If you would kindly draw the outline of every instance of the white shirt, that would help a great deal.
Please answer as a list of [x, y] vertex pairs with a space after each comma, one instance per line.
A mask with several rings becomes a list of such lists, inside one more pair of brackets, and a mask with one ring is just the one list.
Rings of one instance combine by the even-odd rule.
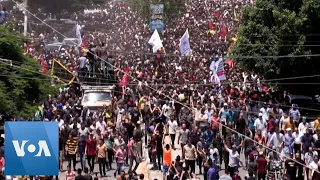
[[207, 120], [208, 118], [208, 114], [206, 113], [202, 114], [200, 114], [198, 118], [198, 120]]
[[[285, 123], [289, 121], [291, 119], [289, 117], [285, 118], [283, 115], [280, 120], [280, 122], [282, 126], [282, 128], [284, 128]], [[283, 130], [283, 129], [282, 129], [282, 130]]]
[[262, 118], [267, 121], [269, 120], [268, 111], [269, 110], [263, 107], [260, 109], [260, 111], [262, 114]]
[[318, 134], [314, 134], [313, 137], [314, 141], [316, 142], [318, 139]]
[[169, 134], [176, 134], [176, 128], [178, 125], [176, 120], [170, 121], [169, 119], [168, 124]]
[[306, 164], [311, 164], [309, 163], [313, 162], [313, 153], [309, 152], [306, 152], [304, 156], [304, 159]]
[[97, 121], [96, 123], [96, 127], [98, 130], [99, 128], [101, 132], [104, 131], [107, 125], [106, 124], [103, 120], [101, 124], [100, 121]]
[[312, 170], [311, 175], [312, 177], [313, 175], [315, 170], [318, 170], [318, 167], [317, 163], [316, 163], [313, 161], [309, 164], [309, 168]]
[[254, 123], [254, 125], [258, 130], [265, 131], [266, 129], [266, 120], [262, 118], [261, 120], [258, 118], [257, 118]]
[[[76, 125], [79, 130], [81, 127], [81, 126], [78, 122]], [[69, 125], [70, 128], [73, 129], [74, 123], [71, 123], [73, 124]]]
[[305, 124], [302, 122], [301, 122], [298, 127], [299, 133], [301, 134], [305, 134], [307, 129], [310, 127], [309, 123], [305, 123]]
[[295, 144], [301, 144], [301, 137], [305, 134], [293, 132], [292, 134], [295, 139], [294, 143], [295, 141]]
[[58, 125], [60, 129], [63, 129], [64, 121], [63, 119], [58, 120], [60, 121], [56, 120], [57, 123], [58, 121]]
[[238, 166], [240, 156], [238, 152], [236, 151], [233, 153], [231, 149], [227, 148], [227, 150], [229, 153], [229, 164], [227, 164], [231, 167], [235, 167]]

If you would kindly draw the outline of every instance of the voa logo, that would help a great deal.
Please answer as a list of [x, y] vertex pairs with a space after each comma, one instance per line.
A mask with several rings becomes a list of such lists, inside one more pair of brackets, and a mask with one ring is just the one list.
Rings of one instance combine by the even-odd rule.
[[44, 140], [40, 140], [39, 139], [38, 144], [28, 144], [26, 143], [30, 141], [28, 140], [23, 140], [19, 142], [18, 140], [12, 140], [13, 145], [15, 150], [18, 157], [24, 157], [26, 153], [25, 150], [25, 149], [30, 153], [36, 153], [35, 156], [36, 157], [40, 157], [43, 155], [47, 157], [51, 157], [51, 153], [50, 152], [46, 141]]

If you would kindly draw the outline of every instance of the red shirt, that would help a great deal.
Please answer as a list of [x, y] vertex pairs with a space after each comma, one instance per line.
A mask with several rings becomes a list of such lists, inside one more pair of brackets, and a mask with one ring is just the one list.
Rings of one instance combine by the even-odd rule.
[[254, 138], [254, 140], [258, 142], [261, 141], [263, 142], [261, 143], [265, 143], [265, 137], [261, 135], [256, 135]]
[[86, 143], [87, 149], [87, 153], [86, 151], [87, 155], [95, 155], [96, 153], [96, 149], [97, 143], [95, 139], [92, 140], [88, 139]]
[[219, 117], [212, 117], [211, 120], [211, 128], [214, 130], [218, 130], [219, 129], [219, 125], [220, 119]]
[[267, 162], [265, 158], [263, 157], [258, 157], [258, 160], [257, 158], [256, 162], [258, 166], [258, 174], [261, 175], [266, 175], [266, 170]]
[[269, 120], [267, 124], [267, 130], [269, 133], [271, 129], [276, 127], [276, 122], [275, 124], [274, 120]]

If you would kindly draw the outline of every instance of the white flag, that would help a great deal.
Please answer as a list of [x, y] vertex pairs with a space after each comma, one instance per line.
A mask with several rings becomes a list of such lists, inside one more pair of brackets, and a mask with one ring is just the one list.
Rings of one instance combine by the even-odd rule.
[[189, 37], [188, 28], [185, 33], [183, 35], [180, 40], [179, 47], [180, 51], [182, 55], [187, 55], [191, 50], [190, 46]]
[[148, 42], [148, 44], [150, 44], [153, 48], [153, 53], [156, 53], [159, 49], [163, 47], [163, 45], [157, 30], [155, 28], [155, 30], [150, 39]]
[[76, 30], [76, 38], [78, 38], [78, 44], [79, 42], [78, 46], [81, 46], [82, 45], [82, 41], [81, 30], [82, 29], [80, 25], [78, 24], [77, 23]]

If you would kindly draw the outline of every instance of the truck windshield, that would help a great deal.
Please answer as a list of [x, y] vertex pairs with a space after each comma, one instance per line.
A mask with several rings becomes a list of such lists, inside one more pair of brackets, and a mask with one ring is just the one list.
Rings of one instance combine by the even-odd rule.
[[84, 103], [93, 102], [99, 102], [110, 101], [111, 99], [111, 93], [109, 92], [85, 92], [84, 95]]

